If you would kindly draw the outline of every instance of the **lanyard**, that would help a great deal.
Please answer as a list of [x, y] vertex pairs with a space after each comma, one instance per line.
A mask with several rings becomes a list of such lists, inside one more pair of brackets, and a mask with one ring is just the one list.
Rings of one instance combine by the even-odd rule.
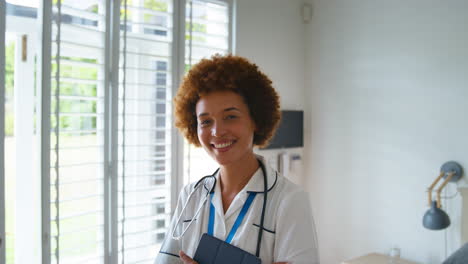
[[[230, 243], [242, 222], [257, 193], [251, 192], [248, 197], [241, 210], [238, 216], [225, 241], [225, 242]], [[215, 213], [215, 209], [212, 200], [214, 193], [213, 191], [210, 195], [210, 210], [208, 228], [208, 234], [212, 236], [213, 236], [214, 231]]]

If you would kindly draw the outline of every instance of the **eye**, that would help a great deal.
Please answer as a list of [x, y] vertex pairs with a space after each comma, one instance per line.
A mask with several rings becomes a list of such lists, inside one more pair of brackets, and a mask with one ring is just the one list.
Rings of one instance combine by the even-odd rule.
[[208, 126], [211, 122], [211, 120], [207, 119], [203, 120], [199, 120], [199, 122], [198, 122], [201, 127], [203, 127]]
[[239, 116], [233, 115], [228, 115], [224, 118], [227, 120], [235, 119]]

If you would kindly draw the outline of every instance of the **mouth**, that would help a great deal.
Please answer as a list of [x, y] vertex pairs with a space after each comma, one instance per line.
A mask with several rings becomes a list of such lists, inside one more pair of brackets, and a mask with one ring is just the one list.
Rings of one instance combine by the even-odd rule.
[[234, 139], [233, 141], [229, 141], [220, 143], [215, 143], [211, 144], [212, 147], [218, 150], [222, 151], [226, 151], [236, 142]]

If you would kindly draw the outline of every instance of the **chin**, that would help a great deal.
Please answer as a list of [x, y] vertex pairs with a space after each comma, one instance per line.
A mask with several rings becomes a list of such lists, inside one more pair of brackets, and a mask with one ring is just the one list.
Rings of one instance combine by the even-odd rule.
[[233, 161], [232, 160], [224, 158], [218, 157], [214, 157], [214, 159], [219, 165], [224, 166], [229, 164]]
[[231, 157], [230, 157], [227, 155], [212, 154], [212, 158], [221, 166], [229, 165], [229, 164], [234, 162], [234, 161], [238, 159]]

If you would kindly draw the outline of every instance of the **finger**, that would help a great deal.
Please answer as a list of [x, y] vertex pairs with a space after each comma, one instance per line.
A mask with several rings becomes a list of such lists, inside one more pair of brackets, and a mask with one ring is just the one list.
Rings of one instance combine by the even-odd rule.
[[181, 259], [184, 263], [185, 264], [199, 264], [196, 262], [182, 251], [179, 251], [179, 255]]

